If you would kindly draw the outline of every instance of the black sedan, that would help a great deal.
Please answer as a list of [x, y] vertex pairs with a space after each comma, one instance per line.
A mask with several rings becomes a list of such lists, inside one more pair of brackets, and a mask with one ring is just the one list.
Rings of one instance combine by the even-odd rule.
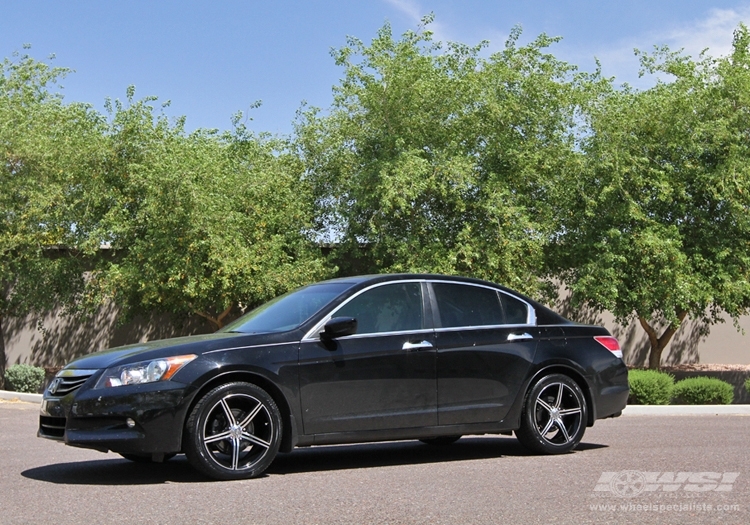
[[571, 451], [596, 419], [619, 416], [630, 392], [619, 344], [604, 327], [577, 325], [527, 297], [486, 281], [457, 277], [403, 274], [343, 278], [309, 285], [264, 304], [214, 334], [148, 342], [91, 354], [73, 361], [59, 372], [44, 394], [38, 435], [75, 446], [116, 452], [133, 461], [162, 461], [182, 452], [196, 469], [215, 479], [252, 478], [265, 471], [279, 451], [288, 452], [297, 446], [391, 440], [418, 439], [429, 444], [448, 444], [467, 434], [494, 434], [514, 432], [521, 443], [533, 452], [553, 454]]

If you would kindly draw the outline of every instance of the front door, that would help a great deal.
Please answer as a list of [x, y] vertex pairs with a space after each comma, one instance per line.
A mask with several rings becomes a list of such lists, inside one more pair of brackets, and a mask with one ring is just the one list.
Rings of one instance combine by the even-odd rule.
[[300, 392], [305, 434], [380, 430], [437, 425], [437, 398], [434, 338], [425, 321], [422, 283], [418, 281], [402, 281], [374, 286], [353, 297], [333, 313], [331, 317], [354, 317], [359, 322], [356, 334], [329, 341], [303, 341], [300, 348]]

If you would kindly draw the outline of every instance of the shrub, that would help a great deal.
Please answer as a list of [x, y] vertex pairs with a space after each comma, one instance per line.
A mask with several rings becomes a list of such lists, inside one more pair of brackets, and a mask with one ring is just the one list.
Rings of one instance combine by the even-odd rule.
[[38, 393], [42, 386], [45, 376], [45, 371], [43, 368], [22, 364], [17, 364], [8, 368], [5, 372], [5, 387], [7, 390], [26, 393]]
[[677, 382], [674, 386], [673, 395], [678, 404], [731, 404], [734, 398], [734, 389], [732, 385], [717, 378], [705, 377], [695, 377], [691, 378], [687, 378]]
[[747, 378], [744, 384], [746, 391], [750, 392], [750, 378]]
[[660, 405], [665, 405], [669, 404], [672, 397], [672, 391], [674, 384], [674, 378], [672, 375], [654, 370], [630, 370], [629, 375], [630, 395], [628, 400], [628, 404]]

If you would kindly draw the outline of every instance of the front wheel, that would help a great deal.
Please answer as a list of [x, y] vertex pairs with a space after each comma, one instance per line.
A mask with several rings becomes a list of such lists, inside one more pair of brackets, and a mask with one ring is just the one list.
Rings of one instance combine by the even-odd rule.
[[585, 397], [578, 384], [569, 377], [562, 374], [552, 374], [542, 378], [533, 385], [528, 394], [524, 406], [520, 428], [514, 433], [523, 446], [534, 452], [545, 454], [558, 454], [568, 452], [578, 445], [584, 434], [587, 420], [587, 407]]
[[278, 452], [282, 430], [281, 416], [276, 404], [269, 394], [255, 384], [236, 382], [219, 386], [210, 391], [195, 405], [186, 423], [186, 438], [185, 451], [190, 464], [197, 470], [210, 477], [221, 480], [247, 479], [259, 476], [268, 468]]

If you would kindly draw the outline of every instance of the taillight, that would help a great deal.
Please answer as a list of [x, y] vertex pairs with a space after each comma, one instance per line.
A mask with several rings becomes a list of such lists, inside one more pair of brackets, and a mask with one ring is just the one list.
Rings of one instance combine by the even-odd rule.
[[617, 357], [621, 359], [623, 358], [623, 354], [620, 346], [618, 341], [615, 337], [609, 336], [595, 336], [594, 339], [603, 346], [609, 350]]

